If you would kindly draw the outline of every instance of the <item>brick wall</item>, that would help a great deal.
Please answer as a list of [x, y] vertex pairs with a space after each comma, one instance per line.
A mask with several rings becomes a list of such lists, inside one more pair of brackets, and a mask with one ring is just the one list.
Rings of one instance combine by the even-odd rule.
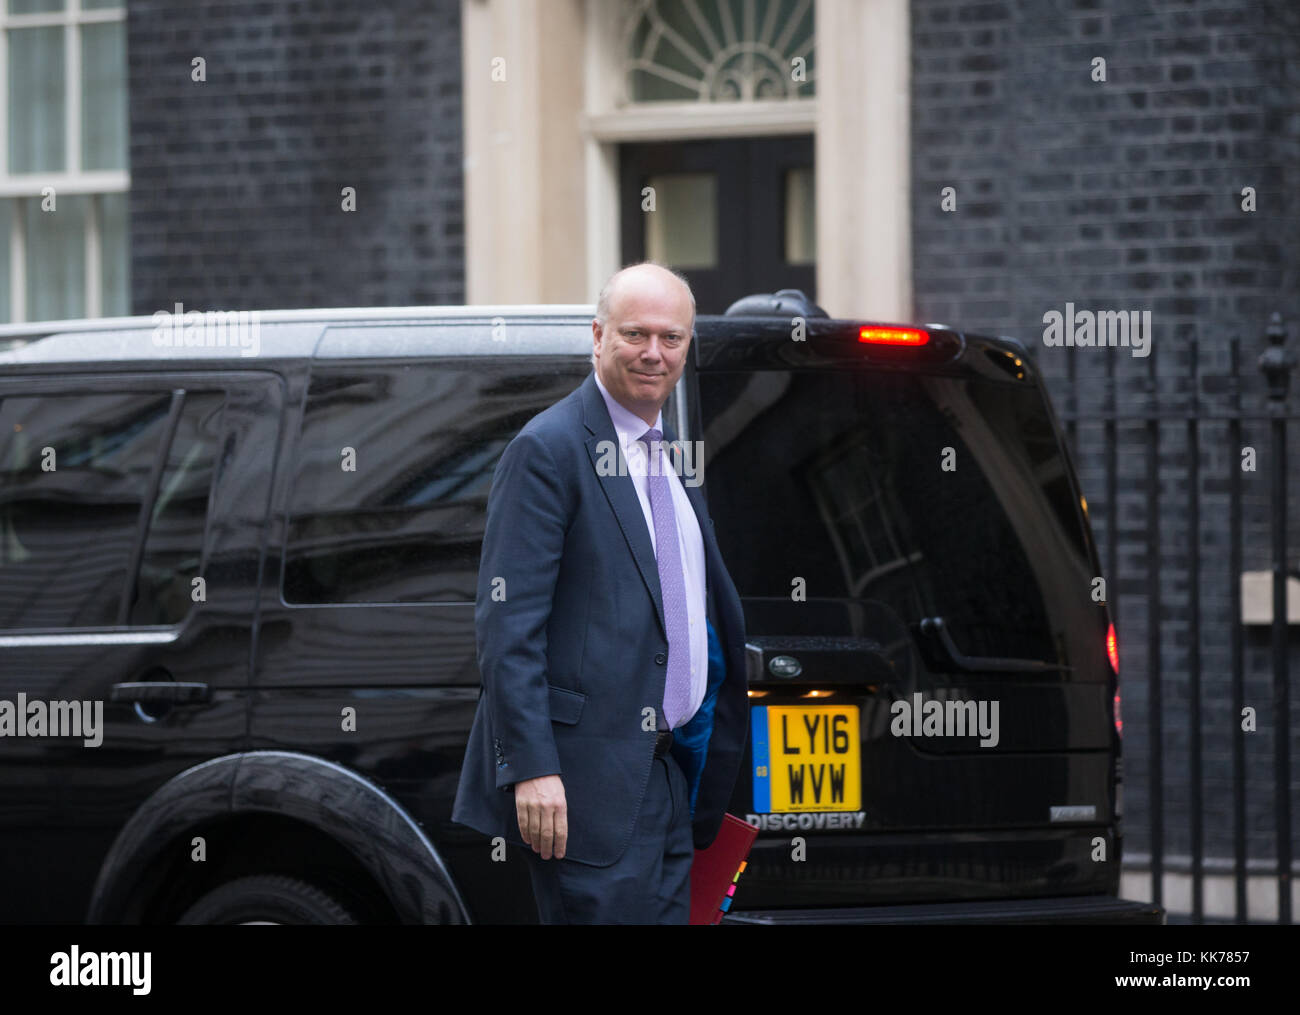
[[[1217, 0], [1048, 0], [989, 2], [912, 0], [912, 128], [915, 309], [917, 319], [1019, 337], [1031, 347], [1060, 411], [1077, 415], [1076, 458], [1104, 563], [1116, 517], [1117, 573], [1107, 575], [1120, 642], [1126, 764], [1126, 850], [1135, 855], [1150, 850], [1147, 559], [1159, 540], [1166, 856], [1190, 853], [1188, 642], [1199, 633], [1202, 665], [1205, 843], [1209, 857], [1232, 856], [1231, 697], [1227, 477], [1241, 459], [1220, 423], [1201, 427], [1201, 522], [1195, 542], [1188, 527], [1188, 440], [1184, 422], [1161, 423], [1157, 457], [1161, 505], [1156, 518], [1147, 513], [1148, 443], [1144, 426], [1121, 424], [1117, 431], [1118, 505], [1105, 503], [1106, 434], [1101, 419], [1112, 382], [1119, 413], [1192, 408], [1189, 374], [1193, 339], [1202, 375], [1225, 373], [1231, 336], [1242, 338], [1245, 411], [1263, 412], [1263, 381], [1255, 364], [1269, 312], [1280, 310], [1290, 323], [1292, 350], [1300, 346], [1300, 111], [1300, 9], [1289, 3]], [[1258, 709], [1260, 731], [1247, 737], [1248, 850], [1252, 859], [1274, 857], [1273, 736], [1278, 727], [1293, 738], [1300, 706], [1293, 695], [1291, 722], [1272, 713], [1268, 630], [1248, 627], [1245, 634], [1246, 702]], [[1043, 314], [1070, 301], [1080, 310], [1151, 310], [1154, 335], [1151, 359], [1135, 358], [1128, 349], [1045, 348]], [[1246, 422], [1243, 441], [1260, 452], [1259, 472], [1242, 476], [1244, 568], [1269, 568], [1270, 445], [1266, 424]], [[1289, 567], [1300, 559], [1300, 432], [1291, 428]], [[1222, 383], [1202, 378], [1199, 415], [1230, 409]], [[1189, 615], [1189, 561], [1200, 560], [1200, 622]], [[957, 210], [940, 210], [943, 187], [956, 188]], [[1255, 187], [1257, 211], [1243, 212], [1241, 189]], [[1092, 81], [1093, 58], [1106, 59], [1106, 82]], [[1299, 377], [1289, 407], [1300, 414]], [[1292, 628], [1292, 670], [1300, 658]]]
[[[132, 312], [146, 314], [182, 301], [191, 310], [458, 303], [464, 300], [459, 0], [374, 0], [370, 2], [178, 2], [130, 0], [128, 15], [130, 114]], [[191, 81], [191, 60], [206, 60], [206, 83]], [[341, 211], [343, 187], [356, 190], [356, 212]]]

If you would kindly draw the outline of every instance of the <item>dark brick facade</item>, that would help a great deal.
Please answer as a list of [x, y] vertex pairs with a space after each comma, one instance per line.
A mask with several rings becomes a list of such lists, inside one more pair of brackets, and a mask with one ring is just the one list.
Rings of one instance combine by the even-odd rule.
[[[204, 2], [130, 0], [128, 10], [130, 117], [132, 312], [146, 314], [180, 301], [193, 310], [457, 303], [464, 301], [460, 19], [458, 0], [304, 0], [300, 2]], [[206, 83], [191, 81], [191, 60], [206, 60]], [[356, 212], [342, 211], [342, 188], [356, 188]]]
[[[1255, 364], [1269, 312], [1281, 311], [1291, 326], [1290, 348], [1300, 346], [1300, 104], [1300, 10], [1293, 3], [1220, 0], [912, 0], [912, 135], [915, 308], [918, 319], [1020, 337], [1032, 349], [1062, 413], [1077, 415], [1076, 455], [1103, 561], [1108, 557], [1112, 514], [1117, 518], [1117, 573], [1107, 575], [1120, 643], [1126, 762], [1126, 847], [1133, 856], [1150, 850], [1150, 840], [1146, 566], [1154, 539], [1160, 541], [1165, 853], [1170, 861], [1190, 853], [1188, 642], [1199, 633], [1202, 669], [1205, 846], [1208, 857], [1232, 857], [1231, 634], [1227, 478], [1241, 459], [1220, 423], [1200, 427], [1201, 519], [1196, 542], [1189, 531], [1188, 441], [1185, 422], [1161, 423], [1158, 451], [1161, 509], [1147, 517], [1147, 431], [1139, 424], [1121, 424], [1117, 434], [1118, 504], [1105, 503], [1107, 373], [1113, 371], [1119, 413], [1189, 410], [1190, 342], [1198, 342], [1201, 375], [1226, 373], [1230, 337], [1242, 338], [1243, 410], [1264, 412], [1263, 383]], [[1246, 702], [1258, 709], [1260, 730], [1245, 741], [1248, 856], [1267, 861], [1275, 856], [1273, 737], [1278, 729], [1295, 740], [1297, 705], [1293, 691], [1291, 720], [1273, 715], [1268, 629], [1245, 628]], [[1155, 388], [1147, 392], [1150, 363], [1125, 349], [1045, 348], [1043, 314], [1070, 301], [1080, 310], [1152, 310]], [[1270, 444], [1266, 424], [1246, 422], [1242, 441], [1259, 451], [1259, 472], [1243, 475], [1244, 569], [1269, 569]], [[1300, 434], [1291, 428], [1289, 567], [1300, 558]], [[1202, 376], [1200, 414], [1228, 410], [1222, 384]], [[1200, 559], [1201, 622], [1189, 616], [1189, 560]], [[956, 188], [957, 210], [941, 211], [940, 191]], [[1255, 187], [1257, 211], [1243, 212], [1241, 189]], [[1106, 82], [1092, 81], [1092, 59], [1106, 58]], [[1290, 639], [1292, 671], [1300, 659], [1294, 627]], [[1289, 408], [1300, 414], [1299, 378]]]

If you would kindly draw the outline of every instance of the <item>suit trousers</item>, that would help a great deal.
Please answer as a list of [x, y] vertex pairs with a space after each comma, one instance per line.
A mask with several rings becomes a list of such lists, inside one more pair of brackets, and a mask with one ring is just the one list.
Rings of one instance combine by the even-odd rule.
[[670, 753], [654, 759], [646, 792], [629, 844], [621, 857], [613, 865], [597, 867], [562, 858], [545, 860], [530, 848], [525, 849], [541, 924], [687, 924], [690, 916], [690, 869], [695, 855], [686, 776]]

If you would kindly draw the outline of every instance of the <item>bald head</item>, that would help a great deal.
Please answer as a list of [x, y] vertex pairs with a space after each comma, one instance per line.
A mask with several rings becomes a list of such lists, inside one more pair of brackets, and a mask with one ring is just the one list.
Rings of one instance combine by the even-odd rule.
[[689, 301], [691, 330], [693, 330], [695, 314], [695, 300], [688, 282], [682, 275], [654, 262], [647, 261], [628, 266], [614, 273], [603, 286], [598, 297], [595, 318], [602, 326], [608, 320], [613, 302], [620, 291], [626, 288], [632, 291], [644, 293], [648, 290], [661, 292], [664, 286], [679, 287]]

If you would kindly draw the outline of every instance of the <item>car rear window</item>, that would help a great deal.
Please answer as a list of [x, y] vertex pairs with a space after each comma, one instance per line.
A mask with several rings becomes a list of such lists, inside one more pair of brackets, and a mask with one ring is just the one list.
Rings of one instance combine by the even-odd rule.
[[720, 546], [742, 597], [792, 600], [802, 583], [807, 599], [883, 600], [909, 621], [941, 615], [959, 650], [968, 655], [1054, 660], [1051, 597], [1088, 594], [1089, 556], [1066, 465], [1046, 406], [1033, 383], [880, 370], [839, 368], [832, 370], [704, 371], [698, 374], [707, 490]]

